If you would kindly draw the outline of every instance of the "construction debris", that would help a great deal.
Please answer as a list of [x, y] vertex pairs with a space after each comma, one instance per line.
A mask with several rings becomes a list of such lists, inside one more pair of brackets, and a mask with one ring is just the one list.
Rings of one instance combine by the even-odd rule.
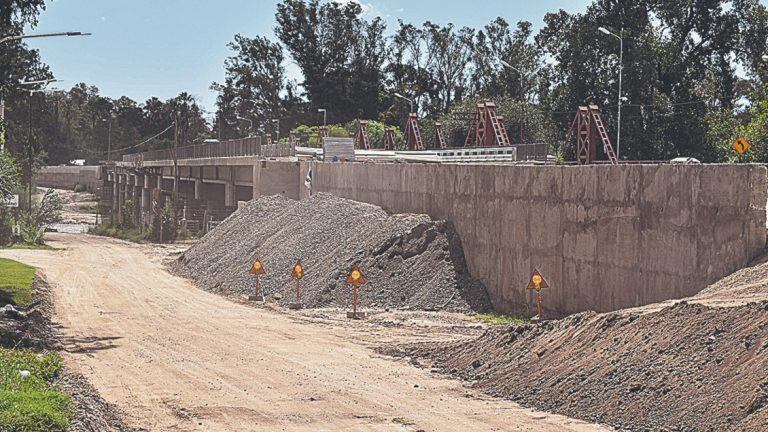
[[328, 194], [316, 194], [307, 200], [296, 201], [278, 196], [266, 197], [251, 201], [223, 222], [180, 257], [176, 268], [179, 274], [193, 279], [203, 288], [214, 292], [249, 293], [253, 291], [253, 280], [248, 270], [257, 256], [270, 271], [259, 280], [266, 299], [286, 305], [295, 298], [295, 282], [291, 278], [291, 270], [298, 259], [302, 261], [304, 272], [301, 282], [302, 300], [306, 307], [334, 306], [347, 307], [352, 303], [351, 288], [346, 283], [346, 277], [356, 263], [366, 270], [367, 284], [362, 289], [361, 306], [379, 308], [466, 311], [486, 309], [490, 304], [483, 285], [469, 276], [458, 237], [447, 222], [433, 220], [425, 215], [406, 214], [390, 215], [379, 207], [336, 197]]

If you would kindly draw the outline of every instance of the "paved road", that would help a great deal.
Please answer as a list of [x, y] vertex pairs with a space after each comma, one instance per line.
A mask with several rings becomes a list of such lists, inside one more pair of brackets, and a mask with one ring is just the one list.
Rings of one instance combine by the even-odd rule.
[[63, 251], [0, 251], [0, 256], [17, 259], [42, 268], [52, 285], [56, 305], [54, 319], [61, 327], [67, 364], [85, 374], [106, 399], [124, 410], [129, 424], [153, 431], [491, 431], [582, 431], [605, 430], [597, 426], [559, 416], [525, 409], [511, 402], [481, 397], [456, 380], [441, 378], [405, 362], [377, 355], [367, 344], [354, 340], [355, 330], [339, 324], [320, 324], [294, 319], [288, 314], [245, 306], [198, 289], [186, 281], [168, 274], [153, 248], [85, 235], [53, 234], [53, 245]]

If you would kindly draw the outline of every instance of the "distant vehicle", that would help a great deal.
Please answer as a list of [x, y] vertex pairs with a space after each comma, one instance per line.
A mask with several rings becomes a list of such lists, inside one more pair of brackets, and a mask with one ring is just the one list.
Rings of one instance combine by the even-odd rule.
[[220, 141], [217, 139], [206, 139], [201, 143], [204, 145], [214, 144], [218, 144]]
[[690, 157], [678, 157], [671, 160], [670, 163], [675, 164], [699, 164], [701, 163], [698, 159]]

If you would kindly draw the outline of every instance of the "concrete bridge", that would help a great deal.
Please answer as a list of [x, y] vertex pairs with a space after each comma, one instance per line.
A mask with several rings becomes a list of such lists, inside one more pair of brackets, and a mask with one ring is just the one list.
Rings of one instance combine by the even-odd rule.
[[105, 200], [110, 203], [116, 219], [123, 220], [126, 200], [133, 200], [134, 219], [148, 222], [153, 211], [176, 191], [190, 221], [202, 217], [202, 224], [221, 219], [236, 209], [237, 201], [277, 194], [300, 200], [310, 195], [303, 182], [310, 168], [313, 172], [312, 193], [325, 192], [381, 206], [390, 212], [423, 213], [452, 222], [461, 238], [470, 272], [487, 286], [493, 304], [500, 312], [524, 313], [533, 302], [532, 293], [525, 289], [532, 270], [538, 267], [552, 286], [545, 294], [545, 306], [549, 314], [564, 314], [588, 310], [607, 311], [692, 295], [712, 282], [740, 268], [763, 251], [766, 243], [766, 168], [758, 165], [683, 165], [655, 164], [566, 166], [519, 164], [513, 162], [465, 163], [439, 161], [440, 156], [425, 154], [409, 161], [409, 155], [380, 154], [358, 158], [363, 162], [332, 163], [317, 160], [300, 148], [259, 146], [255, 143], [241, 142], [225, 144], [217, 149], [178, 149], [176, 157], [167, 150], [155, 154], [129, 155], [122, 161], [104, 166]]

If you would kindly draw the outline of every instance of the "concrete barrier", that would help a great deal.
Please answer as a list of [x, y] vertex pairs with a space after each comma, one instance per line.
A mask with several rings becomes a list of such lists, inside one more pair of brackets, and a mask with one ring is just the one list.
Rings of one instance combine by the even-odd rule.
[[40, 172], [35, 176], [35, 184], [40, 187], [73, 190], [76, 184], [82, 184], [89, 192], [94, 192], [98, 191], [101, 185], [100, 166], [47, 166], [41, 168]]
[[[534, 307], [533, 293], [525, 289], [532, 270], [538, 266], [552, 287], [543, 292], [546, 313], [560, 315], [587, 310], [608, 311], [692, 295], [716, 280], [746, 265], [766, 247], [766, 167], [755, 165], [640, 165], [567, 167], [559, 166], [522, 166], [336, 163], [311, 162], [313, 174], [312, 193], [325, 192], [381, 206], [389, 211], [423, 213], [452, 222], [460, 235], [471, 273], [485, 283], [496, 309], [510, 313], [523, 313]], [[306, 175], [306, 165], [297, 174]]]

